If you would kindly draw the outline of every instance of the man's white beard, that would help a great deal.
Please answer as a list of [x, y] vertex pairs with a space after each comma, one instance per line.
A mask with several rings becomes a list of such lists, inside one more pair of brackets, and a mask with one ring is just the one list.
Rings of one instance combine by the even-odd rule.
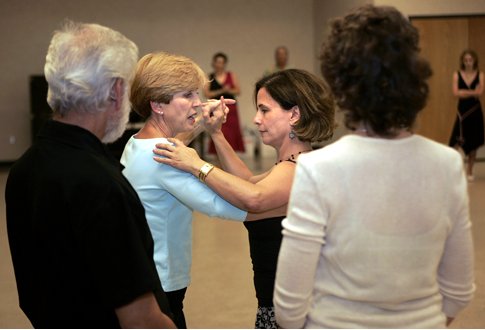
[[130, 108], [131, 108], [127, 93], [124, 93], [122, 102], [121, 109], [113, 114], [108, 120], [106, 127], [105, 134], [102, 140], [103, 143], [111, 143], [115, 141], [122, 136], [126, 128], [129, 118]]

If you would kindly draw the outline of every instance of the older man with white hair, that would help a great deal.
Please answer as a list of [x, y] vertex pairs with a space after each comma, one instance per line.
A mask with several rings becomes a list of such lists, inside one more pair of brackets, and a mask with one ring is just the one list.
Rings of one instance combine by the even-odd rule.
[[125, 130], [130, 108], [128, 93], [138, 56], [137, 46], [117, 31], [95, 24], [83, 24], [67, 22], [61, 30], [55, 32], [46, 57], [45, 74], [49, 87], [48, 102], [53, 110], [53, 118], [41, 130], [35, 143], [12, 167], [7, 183], [6, 196], [8, 234], [21, 307], [35, 328], [112, 328], [127, 327], [156, 328], [175, 327], [168, 315], [170, 311], [153, 262], [153, 241], [147, 224], [143, 207], [136, 193], [121, 173], [119, 162], [113, 158], [103, 144], [116, 140]]

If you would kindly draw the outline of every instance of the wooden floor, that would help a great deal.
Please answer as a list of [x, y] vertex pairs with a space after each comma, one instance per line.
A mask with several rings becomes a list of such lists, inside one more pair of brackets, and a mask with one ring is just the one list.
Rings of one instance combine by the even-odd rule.
[[[185, 311], [188, 327], [193, 328], [253, 328], [256, 308], [255, 294], [252, 282], [252, 274], [246, 230], [242, 224], [207, 217], [201, 214], [195, 214], [192, 278], [192, 283], [187, 292], [185, 303]], [[451, 328], [485, 328], [485, 165], [485, 161], [476, 166], [476, 181], [469, 185], [476, 257], [476, 275], [477, 292], [474, 300], [458, 317]], [[31, 328], [30, 323], [19, 309], [15, 283], [8, 246], [5, 224], [5, 214], [4, 191], [8, 170], [4, 168], [0, 173], [0, 328]], [[252, 166], [262, 169], [271, 165], [273, 160], [269, 159], [260, 164], [251, 163]]]

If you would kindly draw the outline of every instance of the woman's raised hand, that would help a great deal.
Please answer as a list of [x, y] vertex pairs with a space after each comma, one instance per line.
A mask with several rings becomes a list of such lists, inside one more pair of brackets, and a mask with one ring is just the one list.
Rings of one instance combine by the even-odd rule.
[[155, 161], [172, 166], [186, 172], [192, 173], [199, 170], [201, 166], [205, 163], [199, 156], [195, 150], [184, 145], [180, 140], [174, 138], [170, 138], [166, 140], [172, 143], [158, 143], [153, 151], [157, 156], [153, 157]]
[[237, 102], [232, 99], [225, 99], [221, 96], [221, 100], [209, 100], [202, 105], [202, 112], [203, 124], [206, 131], [211, 135], [215, 133], [220, 132], [222, 125], [226, 120], [229, 109], [227, 106], [229, 104], [234, 104]]

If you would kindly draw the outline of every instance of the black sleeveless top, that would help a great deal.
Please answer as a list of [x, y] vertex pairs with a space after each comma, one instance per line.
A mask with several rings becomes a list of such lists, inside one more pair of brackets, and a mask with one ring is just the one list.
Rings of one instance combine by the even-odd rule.
[[254, 283], [256, 294], [258, 301], [258, 306], [263, 307], [269, 307], [273, 306], [273, 294], [277, 263], [279, 251], [282, 239], [282, 230], [281, 221], [286, 217], [282, 216], [260, 220], [243, 222], [248, 231], [250, 250], [250, 254], [253, 266], [254, 276]]
[[[248, 231], [250, 250], [250, 254], [253, 266], [254, 278], [254, 284], [259, 307], [273, 307], [273, 295], [275, 280], [278, 257], [282, 239], [282, 227], [281, 223], [285, 216], [281, 216], [254, 221], [245, 221], [244, 224]], [[296, 163], [293, 159], [288, 159], [291, 163]]]
[[[214, 72], [209, 75], [209, 79], [210, 83], [209, 90], [214, 91], [214, 90], [218, 90], [223, 88], [223, 85], [229, 85], [233, 89], [234, 85], [232, 77], [231, 72], [227, 72], [226, 80], [225, 81], [222, 85], [216, 80]], [[226, 99], [233, 99], [237, 98], [233, 94], [229, 93], [222, 93], [224, 94], [219, 94], [214, 97], [214, 99], [218, 99], [222, 96]]]
[[[453, 147], [459, 145], [467, 155], [471, 152], [477, 149], [485, 143], [484, 132], [483, 116], [480, 99], [476, 97], [470, 97], [466, 98], [459, 98], [458, 103], [458, 112], [450, 139], [449, 145]], [[480, 72], [477, 73], [470, 85], [467, 85], [459, 70], [458, 73], [458, 88], [461, 89], [474, 90], [480, 81], [479, 78]]]

